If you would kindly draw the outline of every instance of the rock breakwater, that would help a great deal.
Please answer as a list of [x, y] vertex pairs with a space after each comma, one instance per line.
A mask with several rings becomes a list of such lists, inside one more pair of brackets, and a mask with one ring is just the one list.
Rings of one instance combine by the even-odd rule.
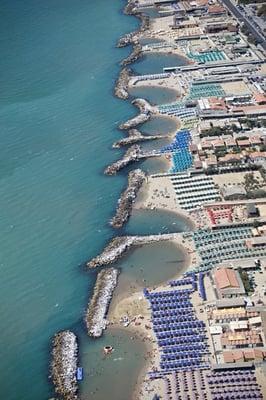
[[115, 148], [121, 148], [121, 147], [141, 142], [160, 139], [166, 138], [171, 136], [169, 135], [142, 135], [142, 133], [136, 129], [130, 129], [128, 132], [128, 137], [121, 139], [120, 140], [115, 142], [112, 147]]
[[121, 66], [125, 66], [133, 63], [139, 59], [141, 57], [142, 53], [142, 47], [137, 41], [133, 46], [133, 51], [129, 54], [130, 55], [123, 60], [122, 60], [120, 64]]
[[117, 237], [111, 240], [109, 244], [103, 249], [102, 253], [86, 263], [89, 268], [94, 268], [111, 264], [121, 258], [131, 247], [136, 246], [141, 246], [149, 243], [162, 241], [163, 240], [173, 240], [183, 235], [179, 233], [172, 233], [170, 234], [164, 234], [141, 236], [125, 236]]
[[129, 15], [136, 15], [137, 13], [138, 1], [136, 0], [128, 0], [128, 1], [125, 7], [124, 8], [124, 14]]
[[133, 162], [138, 161], [140, 157], [141, 153], [141, 151], [140, 146], [136, 145], [132, 145], [126, 152], [122, 158], [106, 168], [104, 172], [107, 175], [114, 175], [120, 170]]
[[117, 44], [117, 47], [120, 48], [125, 47], [131, 44], [137, 44], [138, 42], [138, 37], [137, 39], [138, 31], [136, 31], [134, 32], [128, 33], [124, 35], [124, 36], [120, 38]]
[[122, 99], [126, 99], [129, 97], [128, 88], [128, 84], [131, 77], [132, 71], [128, 68], [123, 68], [120, 73], [115, 86], [115, 94], [118, 98]]
[[126, 190], [122, 194], [118, 202], [117, 211], [116, 209], [116, 214], [109, 223], [115, 228], [121, 228], [124, 224], [129, 218], [132, 211], [132, 207], [133, 203], [136, 198], [138, 192], [144, 181], [146, 177], [145, 173], [141, 169], [137, 169], [130, 172], [128, 176], [128, 186]]
[[127, 121], [124, 123], [120, 124], [119, 128], [122, 130], [127, 130], [135, 127], [149, 120], [153, 111], [153, 107], [144, 99], [136, 99], [131, 102], [135, 106], [140, 110], [140, 114]]
[[54, 385], [56, 393], [65, 400], [77, 400], [78, 398], [77, 391], [78, 393], [78, 387], [76, 375], [77, 365], [78, 344], [76, 335], [72, 332], [68, 330], [59, 332], [55, 335], [53, 339], [52, 360], [51, 366], [52, 374], [52, 378]]
[[94, 289], [93, 295], [89, 303], [85, 319], [88, 335], [92, 337], [97, 338], [101, 336], [105, 328], [106, 330], [107, 322], [106, 317], [113, 292], [117, 284], [119, 272], [116, 268], [109, 268], [99, 272], [97, 278], [96, 283]]

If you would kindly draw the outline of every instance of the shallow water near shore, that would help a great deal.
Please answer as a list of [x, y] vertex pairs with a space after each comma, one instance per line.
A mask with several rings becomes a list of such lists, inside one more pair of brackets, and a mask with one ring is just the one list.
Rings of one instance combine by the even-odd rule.
[[140, 129], [144, 134], [151, 135], [160, 134], [165, 135], [171, 133], [175, 133], [178, 129], [179, 124], [178, 124], [177, 120], [162, 116], [154, 116], [148, 121], [141, 125]]
[[[131, 332], [120, 329], [109, 328], [100, 339], [94, 341], [88, 338], [85, 333], [81, 335], [80, 341], [82, 352], [81, 362], [84, 368], [86, 377], [81, 385], [81, 400], [85, 400], [89, 399], [96, 400], [110, 399], [121, 400], [133, 400], [132, 395], [138, 378], [138, 374], [145, 362], [146, 345], [139, 339], [134, 337], [132, 340]], [[113, 353], [108, 356], [104, 356], [102, 348], [107, 345], [111, 345], [114, 349]]]
[[119, 284], [114, 297], [114, 301], [117, 296], [132, 290], [133, 292], [141, 288], [154, 286], [166, 282], [181, 273], [187, 266], [186, 255], [182, 248], [178, 247], [176, 243], [169, 241], [165, 241], [160, 243], [153, 243], [145, 245], [141, 247], [134, 248], [129, 251], [127, 255], [115, 264], [122, 272], [119, 278]]
[[187, 219], [180, 216], [172, 212], [160, 210], [148, 210], [134, 209], [130, 219], [123, 231], [124, 234], [131, 235], [148, 235], [162, 233], [169, 233], [182, 232], [191, 230], [191, 223]]
[[131, 96], [138, 98], [143, 98], [150, 102], [150, 104], [154, 105], [158, 105], [162, 104], [169, 103], [176, 101], [178, 98], [178, 92], [172, 89], [162, 88], [158, 86], [141, 86], [143, 87], [137, 86], [139, 87], [134, 87], [130, 88], [129, 92]]
[[137, 61], [131, 66], [135, 73], [141, 75], [150, 74], [163, 73], [164, 67], [172, 67], [186, 65], [189, 63], [184, 57], [174, 54], [166, 53], [160, 52], [162, 53], [156, 52], [158, 53], [152, 53], [146, 54]]

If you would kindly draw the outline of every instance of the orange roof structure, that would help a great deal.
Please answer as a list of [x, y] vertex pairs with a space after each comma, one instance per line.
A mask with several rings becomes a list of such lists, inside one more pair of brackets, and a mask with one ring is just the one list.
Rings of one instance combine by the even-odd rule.
[[262, 93], [257, 92], [257, 93], [254, 94], [254, 98], [255, 100], [258, 104], [262, 104], [266, 103], [266, 96]]
[[254, 153], [250, 153], [249, 156], [250, 158], [254, 160], [258, 158], [266, 158], [266, 152], [252, 152]]
[[214, 274], [214, 278], [215, 276], [216, 283], [219, 288], [220, 289], [231, 288], [231, 287], [235, 288], [239, 288], [240, 287], [235, 271], [231, 269], [225, 268], [220, 268], [222, 269], [218, 269]]
[[234, 332], [227, 332], [222, 334], [221, 337], [221, 343], [223, 347], [232, 346], [238, 346], [259, 345], [262, 343], [262, 339], [260, 333], [254, 330], [248, 330], [250, 331]]
[[237, 140], [238, 147], [239, 146], [249, 147], [250, 143], [249, 140], [245, 139], [241, 139], [243, 140]]
[[247, 361], [257, 360], [261, 361], [265, 359], [266, 353], [266, 352], [260, 349], [246, 349], [240, 350], [224, 351], [223, 354], [223, 358], [225, 363], [229, 363]]
[[208, 13], [212, 14], [223, 13], [225, 12], [225, 8], [217, 4], [218, 5], [212, 5], [208, 7]]
[[198, 0], [197, 2], [198, 6], [204, 6], [208, 5], [208, 0]]
[[253, 144], [260, 144], [261, 142], [260, 135], [252, 135], [254, 136], [250, 136], [249, 139], [250, 143]]

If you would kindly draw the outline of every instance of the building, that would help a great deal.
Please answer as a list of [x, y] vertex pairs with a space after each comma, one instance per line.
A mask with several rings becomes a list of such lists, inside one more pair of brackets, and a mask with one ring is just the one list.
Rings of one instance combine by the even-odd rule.
[[246, 198], [246, 192], [245, 188], [241, 185], [233, 185], [231, 186], [227, 186], [222, 188], [222, 193], [225, 200], [235, 200], [242, 199]]
[[266, 98], [265, 94], [261, 93], [255, 93], [254, 96], [254, 100], [255, 100], [257, 104], [261, 105], [265, 105], [266, 103]]
[[260, 236], [258, 237], [254, 237], [246, 240], [246, 246], [249, 248], [256, 248], [265, 247], [266, 245], [266, 236]]
[[214, 281], [216, 288], [217, 294], [219, 298], [228, 298], [240, 296], [245, 294], [245, 290], [240, 276], [239, 272], [229, 268], [221, 268], [214, 271], [213, 276]]
[[259, 211], [255, 204], [254, 203], [250, 203], [246, 205], [247, 217], [250, 218], [259, 217], [260, 215]]
[[210, 5], [208, 8], [208, 14], [211, 16], [219, 16], [227, 14], [227, 12], [224, 7], [218, 4], [213, 4], [215, 5]]
[[208, 33], [215, 33], [223, 31], [237, 32], [238, 28], [237, 29], [237, 24], [233, 24], [225, 20], [217, 21], [214, 20], [214, 18], [211, 22], [207, 22], [205, 26], [205, 32]]
[[259, 332], [255, 330], [248, 330], [246, 331], [239, 331], [241, 332], [236, 331], [234, 332], [230, 331], [226, 332], [221, 335], [221, 344], [223, 349], [229, 349], [251, 347], [259, 347], [263, 345], [263, 343], [262, 338], [260, 332]]
[[241, 154], [235, 154], [229, 153], [224, 156], [219, 158], [219, 163], [224, 163], [224, 164], [228, 163], [233, 164], [240, 163], [242, 161], [243, 157]]
[[244, 361], [244, 362], [257, 361], [262, 361], [266, 359], [266, 349], [264, 348], [262, 349], [249, 349], [241, 350], [223, 351], [223, 358], [225, 363], [234, 363]]
[[261, 152], [257, 151], [259, 152], [254, 152], [249, 154], [249, 158], [254, 162], [264, 162], [266, 158], [266, 152]]

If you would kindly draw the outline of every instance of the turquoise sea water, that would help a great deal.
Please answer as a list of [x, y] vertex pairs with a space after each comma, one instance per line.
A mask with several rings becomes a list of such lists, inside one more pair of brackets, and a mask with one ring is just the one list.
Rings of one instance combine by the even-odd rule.
[[[136, 29], [138, 22], [135, 18], [122, 16], [123, 2], [102, 0], [91, 2], [83, 0], [15, 0], [11, 1], [1, 0], [0, 27], [1, 54], [0, 61], [0, 140], [1, 148], [0, 189], [1, 208], [0, 227], [0, 315], [1, 319], [0, 342], [0, 398], [7, 400], [40, 400], [48, 398], [53, 394], [48, 380], [49, 346], [51, 337], [58, 330], [69, 328], [81, 335], [81, 358], [87, 368], [85, 374], [89, 374], [90, 361], [97, 363], [98, 352], [95, 358], [91, 352], [97, 350], [93, 341], [85, 341], [82, 320], [87, 301], [91, 293], [95, 279], [95, 273], [86, 273], [83, 266], [85, 261], [98, 253], [114, 233], [107, 224], [114, 212], [119, 195], [126, 182], [126, 177], [122, 174], [113, 178], [102, 175], [103, 168], [118, 157], [122, 152], [110, 151], [112, 143], [121, 136], [116, 125], [136, 114], [134, 107], [113, 97], [113, 86], [120, 68], [118, 62], [129, 53], [130, 49], [115, 49], [116, 40], [124, 33]], [[140, 365], [142, 350], [133, 343], [134, 361], [130, 360], [122, 368], [127, 371], [125, 385], [130, 391]], [[123, 350], [128, 344], [128, 338], [121, 340]], [[139, 233], [145, 233], [146, 227], [143, 223]]]

